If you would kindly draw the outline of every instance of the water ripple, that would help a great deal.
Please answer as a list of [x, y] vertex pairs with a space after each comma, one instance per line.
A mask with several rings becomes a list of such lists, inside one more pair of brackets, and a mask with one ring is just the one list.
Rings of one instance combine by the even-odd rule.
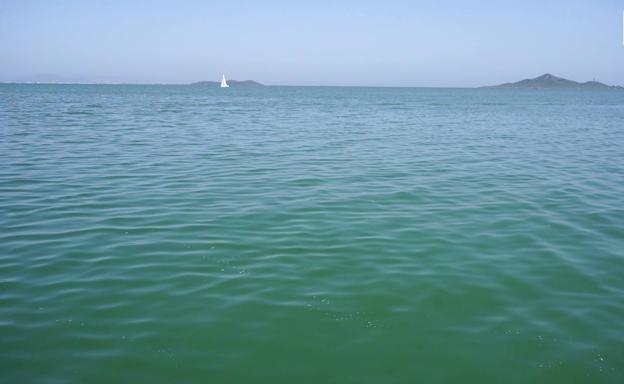
[[624, 380], [623, 330], [624, 160], [624, 97], [618, 92], [517, 92], [486, 90], [280, 87], [216, 89], [182, 86], [78, 86], [0, 85], [0, 149], [3, 155], [0, 182], [0, 382], [147, 382], [200, 381], [227, 382], [413, 382], [417, 377], [426, 382], [560, 382], [615, 383]]

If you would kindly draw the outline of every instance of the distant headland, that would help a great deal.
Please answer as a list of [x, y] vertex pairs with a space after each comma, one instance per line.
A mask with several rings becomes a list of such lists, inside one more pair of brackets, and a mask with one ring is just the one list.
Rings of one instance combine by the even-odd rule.
[[[264, 85], [260, 83], [253, 80], [245, 80], [241, 81], [235, 80], [229, 80], [228, 78], [227, 82], [229, 86], [262, 86]], [[198, 82], [193, 83], [190, 85], [209, 86], [220, 86], [220, 82], [218, 81], [200, 81]]]
[[624, 90], [624, 87], [618, 86], [612, 86], [596, 81], [578, 82], [558, 77], [548, 73], [531, 79], [526, 79], [513, 83], [506, 83], [498, 85], [480, 87], [483, 88], [497, 88], [520, 89], [615, 89]]

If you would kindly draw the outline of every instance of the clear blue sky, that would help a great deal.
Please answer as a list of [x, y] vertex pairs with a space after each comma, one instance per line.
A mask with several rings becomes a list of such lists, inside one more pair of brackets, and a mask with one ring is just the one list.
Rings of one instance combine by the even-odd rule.
[[87, 1], [57, 1], [1, 0], [0, 5], [0, 81], [27, 79], [39, 74], [53, 74], [69, 80], [124, 82], [188, 82], [219, 79], [222, 73], [233, 79], [253, 79], [269, 84], [348, 85], [472, 86], [518, 80], [547, 72], [581, 81], [596, 79], [607, 83], [624, 85], [624, 56], [622, 16], [624, 1], [607, 0], [439, 1], [307, 1], [251, 1], [233, 0], [211, 1]]

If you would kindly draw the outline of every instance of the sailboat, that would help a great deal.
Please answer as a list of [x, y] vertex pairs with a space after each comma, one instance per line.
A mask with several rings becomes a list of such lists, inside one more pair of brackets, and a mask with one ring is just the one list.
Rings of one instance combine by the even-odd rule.
[[228, 85], [224, 74], [223, 74], [220, 86], [222, 88], [226, 88], [230, 86]]

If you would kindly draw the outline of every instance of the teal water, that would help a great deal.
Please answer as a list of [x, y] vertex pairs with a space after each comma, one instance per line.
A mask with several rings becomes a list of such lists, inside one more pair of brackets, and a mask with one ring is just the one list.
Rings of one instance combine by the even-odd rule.
[[624, 92], [307, 87], [219, 88], [160, 86], [0, 85], [0, 383], [624, 383]]

